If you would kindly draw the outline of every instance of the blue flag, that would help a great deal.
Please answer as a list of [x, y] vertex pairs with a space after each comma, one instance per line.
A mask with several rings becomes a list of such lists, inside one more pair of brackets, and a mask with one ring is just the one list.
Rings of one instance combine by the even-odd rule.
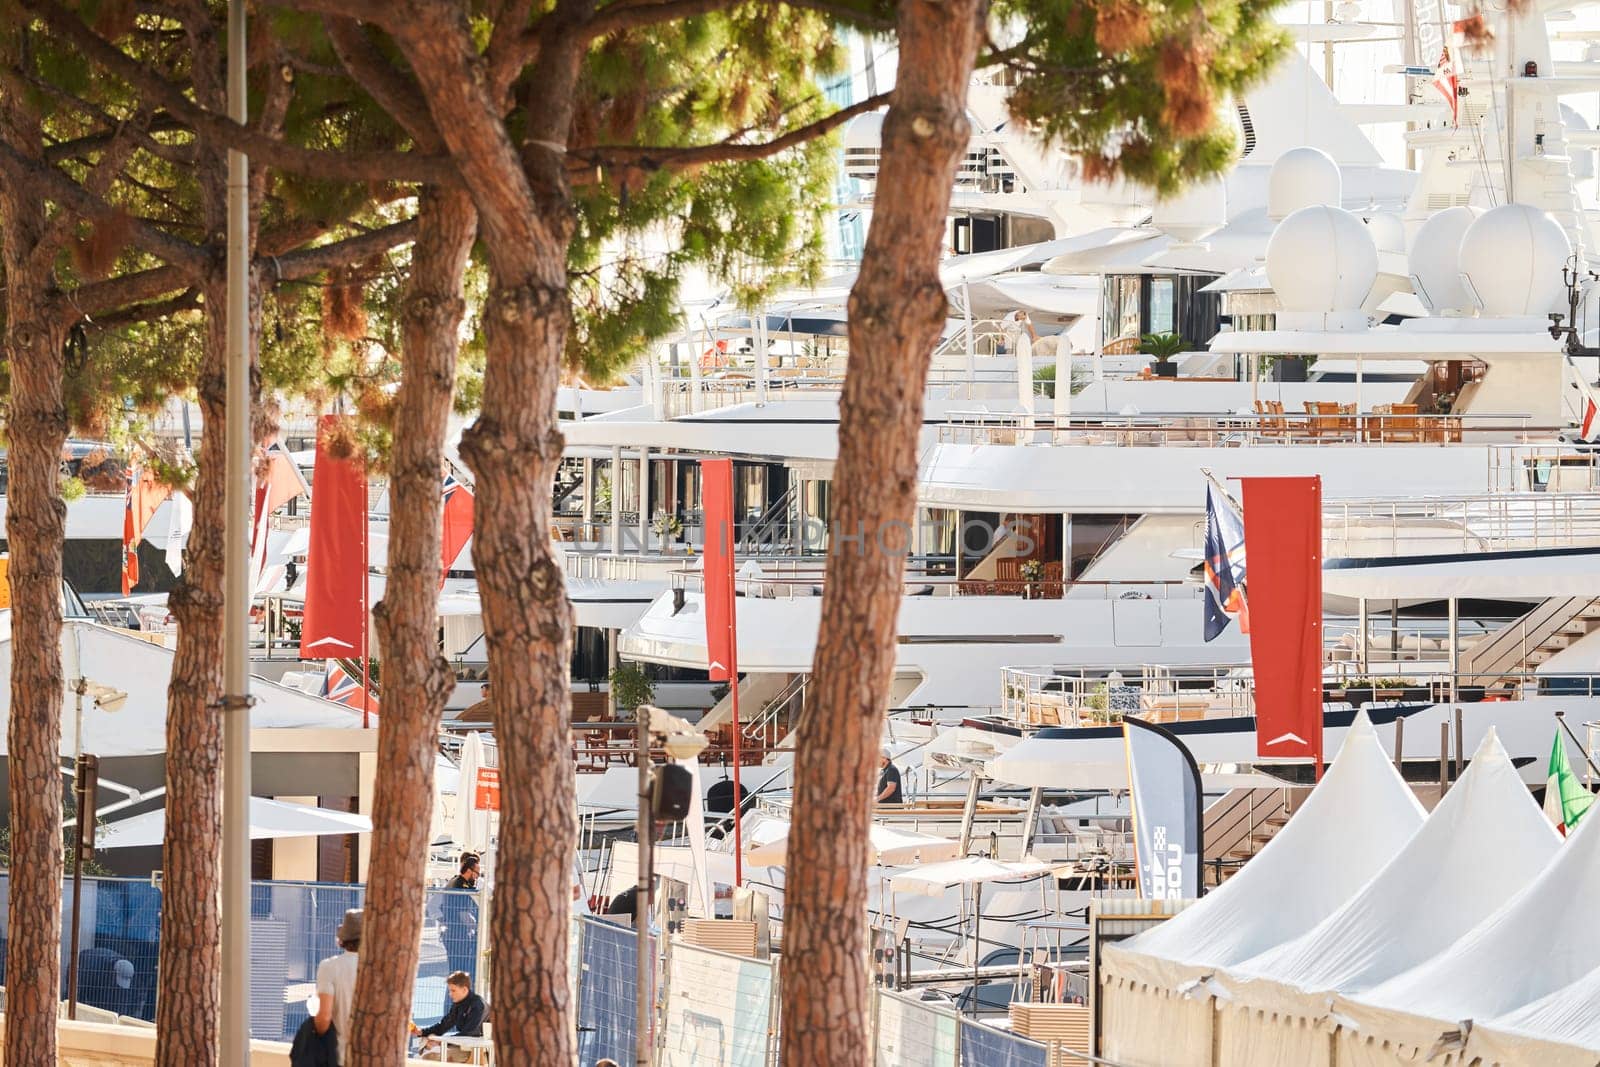
[[1208, 642], [1218, 637], [1235, 617], [1240, 618], [1241, 632], [1249, 633], [1245, 590], [1246, 586], [1246, 558], [1243, 519], [1226, 499], [1219, 501], [1209, 485], [1206, 500], [1206, 528], [1204, 546], [1205, 615], [1204, 640]]

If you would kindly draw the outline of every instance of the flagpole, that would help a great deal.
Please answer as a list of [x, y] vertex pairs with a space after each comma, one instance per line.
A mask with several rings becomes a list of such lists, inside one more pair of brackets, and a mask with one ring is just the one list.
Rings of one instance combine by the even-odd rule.
[[[370, 708], [371, 700], [369, 676], [369, 647], [370, 617], [368, 608], [370, 565], [370, 517], [364, 498], [361, 513], [360, 535], [362, 551], [362, 565], [360, 607], [360, 630], [362, 729], [370, 729]], [[365, 497], [366, 478], [363, 474], [362, 483]]]
[[[732, 752], [733, 767], [732, 778], [734, 789], [733, 827], [735, 860], [735, 887], [742, 887], [742, 805], [743, 793], [741, 785], [741, 732], [739, 709], [739, 687], [736, 608], [737, 604], [737, 583], [731, 580], [728, 584], [729, 611], [728, 616], [730, 661], [729, 678], [731, 686]], [[734, 559], [734, 542], [730, 530], [729, 551], [729, 564], [731, 569]]]

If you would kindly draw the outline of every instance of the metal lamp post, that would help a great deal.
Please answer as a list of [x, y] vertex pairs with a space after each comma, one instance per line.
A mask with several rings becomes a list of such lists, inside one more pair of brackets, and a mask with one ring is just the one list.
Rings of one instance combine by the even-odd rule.
[[78, 998], [78, 979], [82, 862], [86, 848], [92, 847], [95, 821], [93, 810], [98, 774], [98, 758], [83, 751], [84, 696], [92, 696], [95, 706], [106, 712], [116, 712], [126, 703], [128, 693], [89, 680], [81, 676], [72, 683], [75, 700], [74, 762], [75, 823], [73, 837], [72, 876], [72, 898], [68, 971], [68, 1019], [76, 1020]]
[[[225, 455], [223, 724], [222, 977], [220, 1063], [225, 1067], [243, 1067], [250, 1062], [249, 998], [250, 920], [250, 881], [249, 799], [251, 794], [249, 669], [247, 631], [250, 594], [247, 571], [250, 496], [249, 381], [249, 242], [248, 159], [242, 152], [229, 150], [227, 160], [226, 215], [226, 409]], [[242, 125], [248, 121], [245, 0], [228, 0], [227, 90], [229, 118]]]
[[636, 834], [638, 842], [638, 878], [635, 891], [637, 1002], [635, 1049], [635, 1067], [648, 1067], [654, 1060], [651, 1036], [651, 1011], [654, 999], [654, 963], [649, 926], [654, 884], [653, 859], [654, 847], [650, 752], [651, 733], [662, 735], [665, 752], [674, 760], [693, 760], [707, 746], [707, 738], [684, 720], [651, 705], [641, 704], [636, 710], [636, 759], [638, 766], [639, 789]]

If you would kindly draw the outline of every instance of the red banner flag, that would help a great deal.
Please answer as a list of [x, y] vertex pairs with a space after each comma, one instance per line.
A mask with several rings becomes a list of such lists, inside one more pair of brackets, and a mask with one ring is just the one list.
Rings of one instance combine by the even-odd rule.
[[149, 522], [162, 503], [171, 496], [171, 488], [158, 482], [155, 472], [147, 466], [136, 465], [130, 475], [130, 484], [125, 499], [125, 510], [123, 532], [122, 594], [129, 595], [139, 580], [138, 546]]
[[730, 459], [701, 460], [702, 482], [701, 489], [704, 526], [703, 579], [709, 677], [713, 681], [729, 681], [736, 670], [733, 491], [732, 463]]
[[1322, 755], [1322, 628], [1321, 477], [1242, 477], [1245, 538], [1249, 561], [1251, 630], [1250, 641], [1255, 687], [1258, 757], [1311, 757], [1320, 767]]
[[474, 494], [451, 473], [447, 471], [443, 477], [442, 538], [441, 542], [442, 558], [442, 577], [447, 574], [473, 533], [475, 512]]
[[365, 473], [358, 457], [332, 454], [329, 443], [349, 433], [344, 416], [325, 416], [320, 420], [313, 475], [313, 490], [305, 585], [305, 603], [300, 652], [302, 659], [365, 656], [367, 497]]

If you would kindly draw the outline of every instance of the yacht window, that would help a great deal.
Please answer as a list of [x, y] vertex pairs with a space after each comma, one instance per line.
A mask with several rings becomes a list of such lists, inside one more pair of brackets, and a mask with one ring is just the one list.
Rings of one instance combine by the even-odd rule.
[[1078, 579], [1103, 550], [1120, 537], [1137, 519], [1138, 515], [1096, 514], [1073, 514], [1070, 519], [1068, 534], [1069, 575], [1071, 579]]
[[1166, 333], [1175, 331], [1176, 319], [1176, 290], [1174, 279], [1167, 277], [1152, 277], [1150, 281], [1150, 298], [1149, 333]]
[[958, 513], [952, 509], [927, 509], [922, 515], [922, 553], [926, 561], [926, 570], [928, 574], [947, 575], [954, 573], [955, 568]]

